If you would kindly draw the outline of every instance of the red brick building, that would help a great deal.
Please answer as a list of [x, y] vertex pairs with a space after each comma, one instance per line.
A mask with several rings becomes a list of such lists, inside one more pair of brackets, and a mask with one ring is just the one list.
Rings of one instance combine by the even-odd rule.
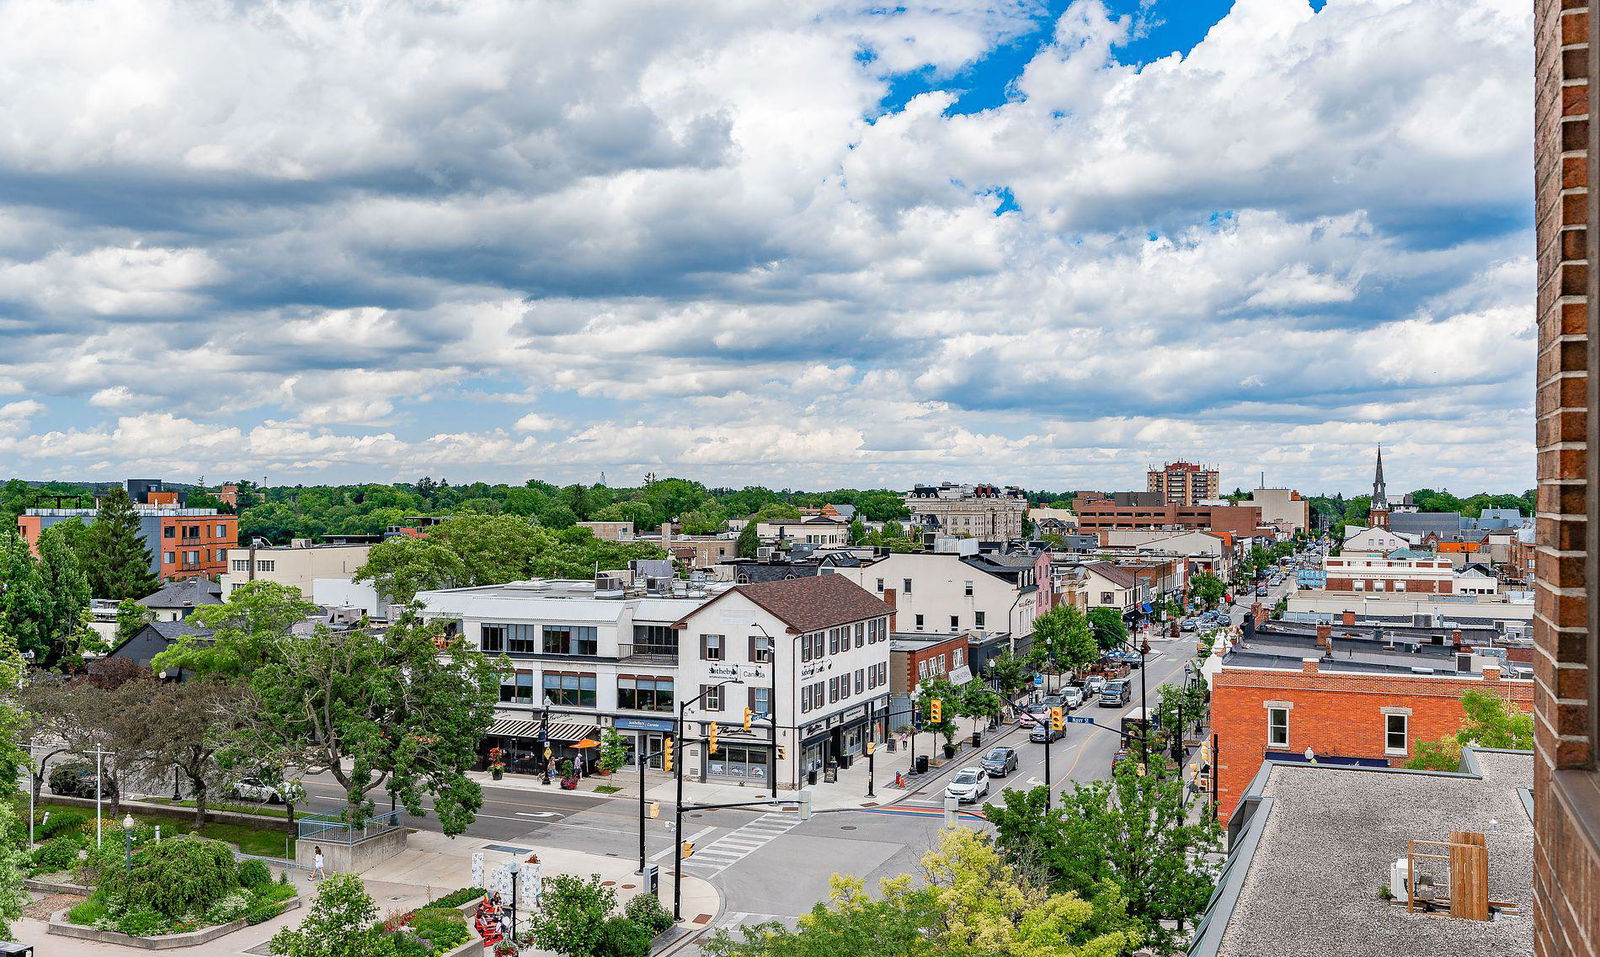
[[1416, 674], [1337, 671], [1310, 657], [1297, 670], [1226, 665], [1213, 678], [1212, 722], [1217, 744], [1214, 758], [1220, 822], [1228, 822], [1241, 796], [1268, 756], [1283, 760], [1303, 760], [1306, 748], [1327, 762], [1401, 765], [1415, 754], [1416, 742], [1437, 740], [1460, 729], [1464, 717], [1459, 697], [1468, 690], [1490, 690], [1502, 695], [1525, 710], [1532, 710], [1533, 682], [1502, 679], [1498, 668], [1485, 667], [1483, 674]]
[[920, 682], [931, 678], [942, 677], [958, 684], [964, 683], [971, 678], [969, 659], [969, 638], [964, 634], [946, 636], [906, 634], [891, 634], [890, 665], [890, 689], [893, 694], [915, 696]]
[[1402, 552], [1393, 557], [1377, 555], [1349, 555], [1325, 558], [1324, 565], [1326, 591], [1347, 592], [1453, 594], [1456, 575], [1452, 563], [1447, 559], [1406, 555]]
[[[1263, 525], [1262, 510], [1259, 506], [1241, 505], [1224, 506], [1146, 505], [1125, 505], [1106, 500], [1083, 502], [1077, 511], [1079, 531], [1086, 533], [1109, 529], [1168, 528], [1190, 528], [1232, 533], [1246, 536], [1258, 534]], [[1259, 534], [1273, 534], [1276, 530], [1267, 528]]]

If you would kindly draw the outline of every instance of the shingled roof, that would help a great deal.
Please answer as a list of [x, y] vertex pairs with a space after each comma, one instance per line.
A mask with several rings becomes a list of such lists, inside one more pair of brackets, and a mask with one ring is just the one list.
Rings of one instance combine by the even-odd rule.
[[697, 612], [733, 594], [742, 595], [789, 626], [792, 634], [811, 632], [892, 614], [893, 609], [854, 582], [835, 574], [822, 574], [807, 577], [739, 585], [702, 606]]

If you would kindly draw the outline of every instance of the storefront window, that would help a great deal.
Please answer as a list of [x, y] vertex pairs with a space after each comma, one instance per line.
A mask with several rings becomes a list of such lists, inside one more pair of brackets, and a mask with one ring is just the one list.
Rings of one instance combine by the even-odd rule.
[[533, 703], [533, 675], [529, 672], [517, 672], [512, 679], [502, 684], [500, 690], [500, 698], [502, 702], [526, 704]]
[[672, 712], [674, 705], [673, 680], [663, 678], [625, 678], [618, 678], [618, 705], [620, 709], [662, 712]]
[[769, 750], [726, 745], [720, 745], [717, 753], [709, 756], [707, 766], [707, 777], [764, 782], [767, 778]]

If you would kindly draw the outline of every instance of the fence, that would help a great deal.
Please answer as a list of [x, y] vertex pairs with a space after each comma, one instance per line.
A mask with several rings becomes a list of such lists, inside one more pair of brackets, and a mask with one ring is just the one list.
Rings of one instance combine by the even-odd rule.
[[365, 819], [355, 826], [340, 815], [334, 814], [319, 814], [300, 817], [297, 822], [299, 841], [313, 841], [317, 843], [349, 845], [400, 828], [398, 813], [388, 813]]

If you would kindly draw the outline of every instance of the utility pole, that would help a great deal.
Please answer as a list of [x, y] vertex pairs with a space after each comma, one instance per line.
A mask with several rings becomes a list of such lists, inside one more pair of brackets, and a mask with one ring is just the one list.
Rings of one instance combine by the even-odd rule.
[[94, 754], [96, 758], [96, 849], [102, 845], [102, 805], [103, 783], [103, 757], [115, 754], [107, 751], [98, 745], [91, 751], [85, 752]]
[[[684, 797], [683, 755], [679, 755], [675, 763], [676, 783], [674, 850], [674, 920], [681, 920], [682, 856], [684, 846], [683, 831]], [[676, 736], [681, 745], [686, 713], [689, 708], [699, 705], [708, 694], [729, 684], [743, 684], [738, 678], [732, 678], [707, 688], [695, 698], [680, 705], [678, 711]]]

